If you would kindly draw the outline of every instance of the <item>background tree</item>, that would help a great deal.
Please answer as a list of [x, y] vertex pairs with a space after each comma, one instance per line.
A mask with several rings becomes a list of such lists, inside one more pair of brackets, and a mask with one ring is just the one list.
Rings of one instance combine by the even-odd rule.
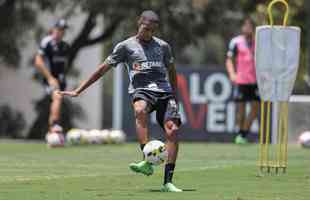
[[25, 127], [26, 123], [24, 118], [21, 112], [14, 110], [7, 105], [4, 105], [0, 106], [0, 136], [3, 137], [11, 137], [16, 138], [20, 137], [21, 133], [21, 129], [22, 131]]
[[[214, 62], [218, 64], [223, 63], [222, 58], [215, 59], [218, 53], [220, 56], [226, 48], [226, 44], [230, 37], [238, 32], [240, 20], [245, 16], [249, 15], [256, 19], [258, 24], [266, 23], [266, 6], [269, 0], [251, 0], [253, 1], [241, 0], [232, 1], [226, 0], [163, 0], [159, 1], [153, 0], [145, 0], [143, 1], [135, 0], [61, 0], [57, 1], [49, 0], [1, 0], [0, 3], [0, 55], [1, 61], [17, 67], [20, 59], [20, 51], [23, 45], [30, 37], [29, 32], [34, 30], [42, 34], [42, 30], [37, 20], [42, 12], [48, 12], [51, 14], [61, 11], [62, 15], [70, 20], [80, 14], [85, 14], [88, 16], [81, 26], [80, 32], [73, 40], [70, 52], [70, 69], [79, 51], [83, 48], [110, 40], [112, 36], [117, 40], [130, 35], [134, 33], [136, 29], [136, 20], [141, 11], [147, 9], [152, 9], [159, 13], [161, 20], [160, 36], [170, 42], [176, 51], [176, 55], [181, 55], [178, 61], [181, 63], [191, 63], [195, 62], [196, 55], [188, 55], [188, 49], [203, 48], [209, 44], [201, 45], [202, 40], [208, 41], [208, 37], [215, 38], [217, 35], [217, 40], [210, 39], [211, 47], [207, 49], [212, 49], [213, 45], [218, 45], [215, 51], [207, 51], [203, 57], [210, 57], [210, 61], [204, 59], [204, 63]], [[292, 24], [303, 27], [303, 35], [307, 34], [305, 15], [306, 17], [305, 0], [289, 1], [291, 9], [291, 20]], [[97, 26], [104, 27], [101, 33], [95, 37], [91, 37], [91, 33]], [[281, 16], [281, 13], [276, 12], [276, 16]], [[217, 42], [225, 44], [224, 46], [215, 43]]]

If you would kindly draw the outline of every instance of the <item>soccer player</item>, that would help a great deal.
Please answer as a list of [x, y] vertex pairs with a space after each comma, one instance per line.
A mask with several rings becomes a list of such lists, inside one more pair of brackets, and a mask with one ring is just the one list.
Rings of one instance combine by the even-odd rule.
[[62, 96], [54, 91], [60, 90], [64, 90], [66, 86], [65, 73], [65, 68], [67, 64], [68, 58], [68, 54], [69, 46], [63, 39], [65, 31], [68, 27], [67, 23], [64, 19], [60, 19], [62, 20], [57, 21], [51, 29], [49, 35], [43, 38], [40, 44], [38, 52], [35, 58], [35, 65], [38, 70], [44, 77], [43, 81], [47, 94], [51, 96], [52, 102], [50, 108], [49, 119], [48, 123], [49, 127], [49, 132], [62, 132], [62, 128], [60, 124], [60, 117], [62, 100]]
[[[247, 137], [250, 128], [253, 122], [256, 118], [258, 113], [259, 99], [258, 93], [258, 89], [256, 81], [255, 63], [254, 56], [255, 42], [254, 33], [255, 25], [251, 18], [245, 18], [242, 25], [241, 31], [243, 32], [238, 36], [232, 39], [229, 45], [229, 49], [227, 55], [226, 66], [230, 80], [234, 83], [234, 93], [233, 95], [236, 102], [237, 100], [237, 123], [239, 127], [238, 133], [235, 139], [235, 143], [239, 144], [243, 144], [247, 143]], [[246, 102], [250, 102], [251, 111], [247, 116], [246, 109]]]
[[[161, 191], [170, 192], [181, 192], [182, 190], [177, 188], [172, 182], [173, 175], [178, 151], [178, 146], [177, 131], [181, 123], [180, 116], [178, 111], [176, 91], [177, 87], [176, 72], [171, 48], [168, 43], [154, 36], [154, 34], [159, 25], [159, 18], [157, 14], [150, 10], [142, 12], [138, 21], [138, 31], [136, 35], [121, 42], [116, 45], [112, 53], [87, 80], [81, 83], [81, 85], [72, 91], [66, 91], [60, 92], [60, 94], [74, 97], [78, 95], [96, 81], [113, 67], [115, 67], [122, 62], [127, 69], [130, 81], [129, 89], [135, 114], [137, 137], [142, 151], [149, 138], [148, 125], [148, 116], [151, 112], [156, 111], [156, 117], [159, 124], [163, 129], [165, 133], [167, 150], [168, 150], [168, 159], [165, 167], [164, 182]], [[134, 172], [141, 173], [148, 176], [153, 174], [153, 166], [144, 160], [137, 163], [131, 163], [129, 166]]]

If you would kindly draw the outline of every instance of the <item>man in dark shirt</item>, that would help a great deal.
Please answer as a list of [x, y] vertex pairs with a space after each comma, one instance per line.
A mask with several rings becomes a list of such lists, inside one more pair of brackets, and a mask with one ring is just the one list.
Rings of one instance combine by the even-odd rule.
[[[123, 63], [126, 67], [128, 72], [130, 82], [129, 87], [129, 94], [131, 95], [136, 119], [136, 128], [141, 150], [143, 149], [149, 138], [148, 127], [148, 116], [151, 112], [156, 111], [156, 117], [159, 124], [163, 129], [166, 137], [166, 145], [168, 152], [168, 159], [165, 168], [164, 182], [161, 190], [165, 192], [179, 192], [183, 191], [172, 184], [172, 179], [177, 158], [178, 146], [177, 131], [181, 123], [180, 116], [178, 110], [176, 93], [177, 81], [173, 55], [169, 44], [153, 35], [159, 24], [159, 18], [155, 12], [149, 10], [142, 13], [138, 21], [138, 34], [117, 44], [114, 49], [112, 54], [107, 58], [91, 76], [88, 80], [84, 81], [78, 88], [72, 91], [64, 91], [59, 94], [75, 97], [97, 80], [113, 67], [116, 67], [119, 63]], [[133, 171], [147, 175], [153, 175], [153, 166], [145, 160], [138, 163], [131, 163], [129, 167]]]
[[65, 68], [67, 64], [68, 56], [68, 52], [69, 46], [63, 39], [65, 33], [65, 29], [68, 27], [66, 22], [63, 18], [55, 23], [51, 30], [49, 35], [43, 38], [40, 44], [38, 52], [35, 58], [35, 65], [44, 78], [44, 85], [47, 93], [51, 96], [52, 102], [50, 108], [50, 112], [48, 124], [49, 124], [49, 132], [61, 132], [62, 130], [60, 123], [60, 113], [62, 101], [62, 96], [54, 92], [57, 90], [64, 90], [66, 86], [65, 73]]

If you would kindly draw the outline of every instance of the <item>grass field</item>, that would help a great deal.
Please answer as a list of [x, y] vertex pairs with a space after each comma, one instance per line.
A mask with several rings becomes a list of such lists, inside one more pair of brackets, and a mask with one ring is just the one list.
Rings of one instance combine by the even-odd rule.
[[257, 150], [257, 145], [240, 146], [224, 144], [192, 143], [181, 143], [179, 159], [175, 175], [175, 182], [178, 187], [188, 190], [182, 193], [160, 193], [159, 189], [162, 182], [162, 167], [157, 167], [155, 174], [150, 177], [134, 174], [128, 170], [128, 163], [139, 160], [140, 156], [137, 143], [115, 146], [85, 146], [51, 149], [47, 149], [44, 144], [28, 143], [21, 143], [3, 140], [0, 144], [0, 200], [7, 200], [111, 200], [143, 200], [149, 199], [156, 200], [168, 200], [172, 199], [183, 200], [290, 200], [310, 200], [310, 149], [302, 149], [297, 146], [289, 146], [289, 166], [287, 174], [279, 176], [258, 176], [256, 164]]

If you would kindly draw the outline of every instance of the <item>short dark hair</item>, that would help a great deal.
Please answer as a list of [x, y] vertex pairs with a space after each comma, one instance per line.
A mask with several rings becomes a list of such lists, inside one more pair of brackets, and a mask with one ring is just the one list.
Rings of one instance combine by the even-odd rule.
[[142, 22], [148, 21], [146, 22], [151, 22], [159, 24], [160, 19], [159, 18], [159, 17], [154, 11], [150, 10], [146, 10], [142, 12], [139, 18], [138, 22], [139, 26]]

